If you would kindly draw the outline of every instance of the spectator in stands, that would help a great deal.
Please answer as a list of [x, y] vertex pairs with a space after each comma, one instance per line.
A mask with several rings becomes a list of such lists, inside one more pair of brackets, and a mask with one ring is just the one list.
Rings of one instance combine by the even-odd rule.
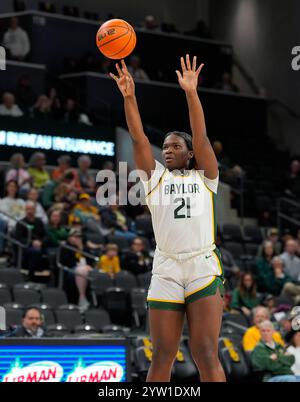
[[254, 276], [250, 273], [244, 272], [241, 276], [239, 282], [238, 287], [232, 291], [232, 295], [231, 308], [242, 312], [246, 317], [250, 317], [251, 311], [254, 307], [258, 306], [259, 302], [256, 292], [256, 284]]
[[259, 328], [261, 339], [254, 349], [251, 355], [251, 360], [254, 368], [264, 371], [263, 381], [268, 382], [300, 382], [300, 376], [295, 376], [291, 368], [295, 361], [295, 357], [285, 350], [283, 346], [274, 339], [274, 333], [275, 335], [274, 327], [271, 321], [266, 320], [260, 323]]
[[37, 190], [33, 188], [31, 188], [27, 193], [27, 200], [30, 201], [34, 202], [36, 207], [36, 217], [41, 219], [44, 224], [47, 224], [48, 222], [48, 218], [46, 213], [43, 207], [39, 201], [38, 202], [39, 196], [39, 194]]
[[206, 24], [203, 20], [198, 20], [196, 25], [195, 28], [190, 31], [184, 33], [187, 35], [192, 36], [193, 36], [201, 38], [211, 38], [211, 35], [208, 28]]
[[[16, 181], [11, 180], [6, 183], [6, 193], [4, 198], [0, 199], [0, 214], [2, 219], [7, 222], [9, 231], [13, 230], [16, 224], [15, 219], [19, 220], [23, 218], [25, 214], [25, 204], [24, 200], [18, 197], [18, 187]], [[1, 213], [2, 212], [9, 215], [12, 219]]]
[[31, 181], [31, 177], [29, 173], [28, 173], [26, 169], [24, 169], [25, 163], [23, 154], [19, 153], [16, 153], [11, 156], [10, 160], [11, 168], [7, 171], [6, 176], [6, 182], [13, 180], [17, 182], [19, 188], [19, 192], [22, 193], [27, 192], [30, 187]]
[[32, 87], [32, 86], [29, 75], [25, 74], [19, 78], [15, 93], [17, 102], [24, 111], [28, 112], [29, 108], [32, 107], [35, 102], [36, 98], [36, 94]]
[[264, 299], [264, 303], [263, 301], [264, 306], [268, 309], [269, 313], [270, 318], [271, 316], [271, 320], [272, 322], [274, 317], [273, 315], [276, 311], [277, 309], [275, 299], [273, 295], [272, 294], [268, 294]]
[[15, 238], [23, 244], [26, 244], [28, 240], [28, 231], [31, 230], [30, 242], [29, 246], [24, 249], [23, 258], [23, 265], [22, 265], [25, 270], [29, 270], [30, 276], [32, 276], [34, 272], [46, 270], [42, 262], [42, 258], [45, 236], [46, 234], [44, 225], [41, 219], [36, 217], [36, 207], [35, 203], [31, 201], [27, 201], [25, 207], [25, 217], [21, 221], [17, 223], [15, 233]]
[[81, 123], [89, 125], [92, 125], [87, 114], [80, 112], [75, 100], [71, 98], [67, 98], [64, 105], [63, 121], [67, 123]]
[[17, 104], [15, 102], [15, 97], [12, 93], [8, 92], [5, 92], [2, 97], [2, 102], [0, 105], [0, 116], [16, 117], [20, 117], [24, 114]]
[[179, 33], [179, 32], [175, 24], [173, 23], [162, 22], [161, 27], [162, 32], [169, 33]]
[[284, 252], [280, 255], [281, 258], [284, 264], [284, 270], [287, 275], [296, 283], [300, 283], [300, 258], [296, 256], [297, 250], [297, 242], [293, 239], [289, 239], [285, 244]]
[[298, 331], [292, 329], [286, 336], [285, 338], [287, 343], [290, 345], [287, 349], [288, 353], [289, 353], [295, 357], [295, 361], [292, 367], [291, 368], [294, 374], [298, 376], [300, 376], [300, 333], [299, 329]]
[[[259, 306], [253, 309], [253, 321], [254, 325], [252, 327], [248, 328], [243, 337], [243, 347], [246, 352], [251, 352], [255, 347], [260, 340], [261, 336], [259, 328], [259, 324], [260, 324], [264, 321], [269, 320], [269, 312], [264, 306]], [[273, 340], [278, 343], [284, 346], [284, 342], [279, 332], [273, 332]]]
[[65, 266], [73, 270], [75, 274], [75, 281], [77, 289], [79, 293], [79, 298], [78, 303], [81, 314], [82, 313], [87, 310], [90, 304], [87, 299], [86, 292], [87, 292], [88, 280], [87, 278], [89, 273], [93, 270], [92, 265], [92, 261], [86, 258], [81, 252], [84, 252], [85, 250], [80, 229], [72, 228], [69, 233], [67, 242], [66, 244], [71, 246], [77, 249], [77, 252], [64, 248], [61, 251], [61, 263]]
[[272, 260], [268, 262], [264, 265], [260, 264], [257, 265], [257, 277], [260, 285], [258, 289], [262, 292], [266, 292], [276, 296], [280, 295], [286, 283], [291, 283], [292, 279], [284, 272], [284, 268], [282, 259], [276, 255]]
[[261, 257], [257, 258], [256, 261], [256, 270], [258, 282], [258, 286], [261, 291], [267, 291], [265, 290], [264, 289], [264, 275], [269, 273], [271, 269], [271, 262], [275, 255], [274, 245], [271, 241], [267, 240], [265, 240], [262, 245], [262, 248]]
[[14, 17], [10, 19], [9, 28], [4, 34], [2, 42], [3, 46], [8, 50], [10, 58], [21, 61], [24, 60], [30, 51], [30, 42], [26, 31], [22, 29], [19, 25], [18, 18]]
[[134, 79], [141, 79], [139, 80], [149, 81], [149, 77], [145, 71], [141, 67], [141, 61], [139, 56], [135, 55], [134, 55], [130, 58], [128, 66], [128, 70]]
[[35, 118], [40, 120], [49, 118], [51, 111], [51, 104], [49, 98], [45, 95], [40, 95], [37, 100], [33, 107], [31, 109], [31, 117]]
[[47, 93], [47, 95], [49, 99], [51, 109], [51, 113], [50, 117], [55, 119], [60, 120], [62, 119], [63, 113], [61, 101], [59, 96], [55, 87], [51, 87]]
[[129, 230], [130, 222], [126, 215], [125, 211], [118, 203], [119, 201], [117, 196], [116, 203], [112, 203], [104, 209], [101, 214], [101, 218], [103, 225], [107, 228], [113, 228], [114, 234], [123, 237], [129, 241], [133, 240], [136, 236], [134, 232]]
[[76, 181], [72, 170], [67, 170], [60, 178], [59, 180], [50, 180], [44, 188], [42, 196], [42, 202], [45, 208], [47, 209], [51, 207], [53, 203], [57, 204], [67, 202], [66, 198], [68, 194], [76, 188]]
[[78, 170], [77, 172], [80, 186], [83, 192], [90, 194], [94, 194], [95, 192], [95, 179], [89, 172], [92, 162], [90, 157], [87, 155], [82, 155], [78, 158], [77, 162], [78, 166]]
[[68, 237], [69, 231], [62, 223], [62, 215], [60, 210], [53, 209], [49, 214], [49, 222], [46, 226], [46, 233], [45, 246], [48, 248], [55, 248], [59, 247], [60, 243], [64, 241], [67, 241]]
[[34, 307], [28, 307], [24, 312], [22, 318], [22, 326], [17, 326], [10, 336], [12, 337], [33, 338], [39, 338], [45, 336], [44, 328], [42, 327], [43, 323], [43, 317], [41, 312], [38, 308]]
[[222, 257], [222, 262], [226, 279], [227, 279], [231, 288], [234, 289], [240, 276], [240, 270], [235, 261], [231, 253], [223, 247], [221, 232], [217, 233], [216, 241], [216, 245], [217, 245], [221, 253]]
[[51, 176], [53, 180], [57, 180], [61, 178], [61, 177], [66, 171], [71, 169], [72, 158], [68, 155], [62, 155], [57, 159], [58, 167], [53, 170]]
[[118, 255], [118, 246], [115, 244], [107, 244], [105, 248], [105, 252], [99, 259], [98, 268], [103, 272], [107, 273], [113, 279], [118, 272], [120, 272], [120, 261]]
[[121, 260], [121, 265], [123, 270], [126, 270], [136, 275], [147, 272], [151, 270], [151, 266], [152, 260], [148, 253], [145, 250], [144, 242], [142, 238], [135, 237], [132, 242], [130, 248], [131, 249], [124, 253], [123, 257]]
[[237, 85], [233, 82], [232, 75], [230, 72], [224, 72], [222, 76], [222, 80], [214, 87], [217, 89], [225, 91], [238, 92], [239, 92]]
[[86, 193], [83, 193], [79, 195], [79, 201], [73, 208], [71, 213], [69, 217], [69, 224], [74, 224], [72, 223], [76, 221], [81, 223], [82, 224], [87, 223], [85, 222], [89, 219], [93, 219], [97, 221], [99, 221], [100, 218], [98, 209], [91, 204], [91, 199], [90, 195]]
[[31, 176], [33, 179], [33, 187], [37, 189], [37, 190], [41, 190], [47, 183], [50, 179], [50, 176], [48, 172], [45, 167], [46, 163], [46, 157], [44, 153], [40, 152], [36, 152], [31, 155], [28, 165], [29, 165], [28, 172]]
[[276, 255], [280, 254], [282, 247], [282, 246], [279, 240], [279, 232], [277, 228], [270, 228], [269, 230], [268, 228], [266, 239], [259, 247], [257, 256], [259, 257], [263, 257], [263, 250], [265, 242], [265, 241], [269, 241], [272, 242], [274, 249], [275, 256]]
[[287, 175], [287, 186], [286, 193], [289, 195], [299, 197], [300, 195], [300, 161], [296, 159], [293, 159], [290, 165], [290, 170], [288, 174]]
[[145, 15], [144, 21], [142, 26], [142, 30], [143, 29], [154, 32], [160, 32], [161, 30], [157, 21], [153, 15], [147, 15], [146, 17]]

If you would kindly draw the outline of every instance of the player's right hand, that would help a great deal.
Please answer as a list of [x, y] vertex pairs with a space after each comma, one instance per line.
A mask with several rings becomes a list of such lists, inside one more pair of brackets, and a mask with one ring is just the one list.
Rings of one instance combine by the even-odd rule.
[[115, 80], [117, 84], [119, 89], [124, 97], [127, 97], [134, 96], [135, 92], [135, 86], [134, 81], [131, 75], [128, 71], [127, 67], [123, 59], [121, 62], [122, 66], [122, 68], [121, 69], [118, 63], [116, 63], [116, 68], [118, 73], [118, 77], [112, 73], [109, 74], [111, 78]]

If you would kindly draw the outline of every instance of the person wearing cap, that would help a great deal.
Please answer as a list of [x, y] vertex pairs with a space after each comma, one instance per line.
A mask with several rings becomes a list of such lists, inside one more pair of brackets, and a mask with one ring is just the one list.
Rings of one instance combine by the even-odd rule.
[[[73, 270], [75, 274], [75, 283], [79, 294], [79, 298], [78, 303], [81, 314], [88, 309], [90, 303], [89, 303], [86, 295], [88, 283], [87, 277], [89, 273], [93, 270], [92, 265], [92, 259], [88, 259], [82, 255], [81, 251], [86, 251], [83, 243], [81, 230], [78, 228], [71, 228], [68, 237], [66, 244], [78, 249], [78, 252], [64, 248], [63, 247], [61, 251], [60, 260], [61, 264]], [[70, 288], [67, 287], [68, 283], [65, 283], [67, 293], [71, 294], [70, 293]]]
[[259, 328], [261, 339], [256, 346], [251, 354], [251, 360], [254, 368], [264, 372], [263, 382], [300, 382], [300, 376], [294, 375], [294, 374], [291, 368], [295, 362], [295, 357], [288, 352], [285, 348], [274, 340], [274, 336], [275, 330], [272, 322], [268, 320], [265, 320], [259, 324]]
[[74, 206], [70, 215], [69, 216], [69, 223], [70, 225], [76, 220], [83, 224], [89, 219], [93, 219], [97, 221], [99, 221], [100, 218], [98, 209], [91, 204], [91, 199], [90, 195], [86, 193], [83, 193], [79, 195], [79, 202]]
[[292, 367], [291, 368], [294, 374], [298, 376], [300, 376], [300, 333], [299, 329], [298, 331], [291, 329], [288, 333], [285, 338], [286, 342], [290, 345], [287, 349], [288, 352], [295, 357], [295, 361]]
[[263, 255], [263, 250], [265, 241], [270, 241], [273, 245], [274, 247], [274, 251], [276, 255], [280, 254], [281, 250], [282, 250], [282, 246], [279, 240], [279, 232], [277, 228], [271, 228], [267, 231], [267, 235], [265, 240], [259, 247], [258, 250], [257, 257], [262, 257]]

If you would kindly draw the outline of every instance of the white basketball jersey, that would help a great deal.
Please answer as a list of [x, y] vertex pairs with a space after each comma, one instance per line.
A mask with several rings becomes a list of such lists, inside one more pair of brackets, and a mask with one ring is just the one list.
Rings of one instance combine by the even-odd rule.
[[157, 245], [159, 249], [165, 252], [174, 254], [181, 253], [186, 253], [204, 250], [212, 246], [215, 242], [216, 229], [215, 208], [215, 198], [217, 191], [219, 177], [213, 180], [206, 179], [202, 172], [195, 169], [187, 170], [183, 175], [178, 171], [174, 172], [170, 171], [157, 161], [155, 161], [156, 165], [151, 177], [149, 181], [142, 181], [146, 196], [146, 202], [151, 213], [154, 233]]

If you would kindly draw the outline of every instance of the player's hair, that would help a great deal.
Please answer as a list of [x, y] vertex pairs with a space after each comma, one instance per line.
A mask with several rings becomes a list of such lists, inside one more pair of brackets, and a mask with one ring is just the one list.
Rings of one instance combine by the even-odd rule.
[[[169, 132], [165, 135], [164, 140], [169, 136], [172, 135], [172, 134], [180, 137], [184, 140], [189, 151], [193, 151], [192, 136], [189, 134], [185, 132], [177, 131], [171, 131], [173, 132]], [[189, 168], [192, 169], [195, 167], [196, 161], [194, 156], [190, 161], [189, 164]]]

